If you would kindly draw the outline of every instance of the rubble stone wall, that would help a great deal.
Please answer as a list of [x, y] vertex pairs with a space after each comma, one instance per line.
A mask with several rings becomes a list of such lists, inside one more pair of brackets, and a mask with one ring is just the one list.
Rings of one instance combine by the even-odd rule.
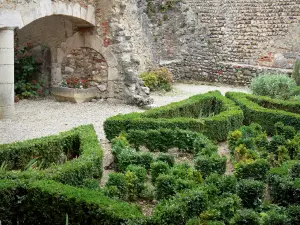
[[[300, 0], [199, 0], [183, 0], [176, 4], [174, 8], [160, 14], [157, 14], [153, 17], [160, 18], [165, 18], [153, 24], [153, 32], [156, 38], [156, 49], [159, 49], [160, 65], [166, 66], [171, 69], [177, 79], [191, 80], [213, 81], [237, 84], [245, 84], [249, 83], [249, 77], [256, 76], [259, 72], [268, 71], [272, 68], [279, 68], [278, 71], [283, 72], [279, 69], [292, 69], [295, 59], [300, 56]], [[243, 67], [251, 67], [249, 75], [237, 78], [234, 72], [223, 71], [223, 77], [220, 78], [220, 64], [231, 64], [234, 69], [236, 63]]]

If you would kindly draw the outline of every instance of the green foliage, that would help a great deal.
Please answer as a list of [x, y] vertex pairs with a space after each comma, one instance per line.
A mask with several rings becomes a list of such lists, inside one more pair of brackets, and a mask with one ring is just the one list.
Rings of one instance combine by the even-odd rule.
[[234, 216], [237, 211], [237, 210], [241, 209], [241, 200], [237, 195], [233, 194], [227, 194], [219, 196], [217, 198], [212, 201], [210, 198], [210, 203], [207, 210], [201, 213], [200, 216], [201, 221], [205, 224], [210, 221], [216, 221], [214, 220], [222, 221], [227, 224], [228, 224], [230, 219]]
[[265, 188], [265, 184], [264, 183], [260, 181], [250, 180], [240, 180], [237, 185], [237, 195], [242, 199], [242, 203], [244, 207], [250, 208], [254, 208], [258, 207], [263, 199], [264, 192]]
[[143, 190], [139, 193], [139, 197], [142, 199], [149, 200], [153, 200], [155, 197], [155, 187], [150, 184], [146, 183], [144, 186]]
[[[69, 185], [80, 186], [83, 184], [84, 179], [91, 178], [101, 179], [103, 170], [102, 167], [103, 151], [99, 143], [98, 138], [92, 125], [86, 125], [75, 128], [70, 131], [64, 132], [58, 135], [46, 137], [20, 142], [9, 144], [0, 145], [0, 161], [5, 161], [7, 164], [7, 170], [17, 170], [24, 169], [33, 158], [39, 158], [43, 163], [37, 167], [45, 169], [41, 171], [35, 171], [23, 174], [25, 172], [8, 172], [2, 176], [2, 178], [11, 177], [14, 179], [20, 179], [18, 178], [30, 174], [37, 179], [45, 178], [55, 180]], [[61, 160], [62, 156], [70, 161]]]
[[171, 148], [177, 147], [179, 151], [197, 154], [198, 153], [203, 154], [207, 153], [208, 154], [217, 151], [217, 146], [204, 135], [196, 132], [185, 130], [181, 130], [177, 128], [173, 129], [169, 129], [161, 128], [163, 129], [152, 130], [150, 129], [145, 131], [143, 130], [130, 130], [126, 133], [126, 137], [131, 145], [133, 145], [138, 151], [141, 146], [147, 147], [150, 151], [154, 151], [167, 152]]
[[175, 159], [174, 155], [167, 153], [159, 153], [156, 160], [159, 161], [166, 162], [170, 167], [174, 166], [175, 160]]
[[206, 177], [210, 175], [212, 173], [224, 174], [226, 170], [226, 164], [227, 160], [226, 157], [223, 157], [216, 154], [211, 155], [213, 156], [203, 156], [201, 155], [195, 158], [195, 168], [200, 171], [203, 176]]
[[65, 224], [66, 214], [68, 214], [69, 224], [110, 224], [112, 225], [125, 223], [129, 220], [140, 219], [144, 218], [141, 212], [134, 206], [127, 203], [114, 200], [104, 196], [102, 192], [73, 187], [52, 181], [46, 180], [31, 182], [1, 180], [0, 183], [0, 210], [1, 222], [5, 224], [18, 224], [19, 222], [23, 224], [43, 224], [47, 225], [54, 224]]
[[290, 220], [290, 224], [293, 225], [300, 224], [300, 206], [298, 205], [294, 205], [296, 206], [291, 206], [287, 208], [287, 213]]
[[127, 167], [130, 165], [136, 165], [141, 166], [148, 170], [149, 168], [150, 170], [150, 164], [154, 161], [154, 157], [152, 153], [146, 152], [138, 152], [134, 149], [130, 147], [128, 142], [126, 138], [122, 136], [121, 136], [117, 138], [115, 138], [112, 142], [112, 153], [114, 154], [116, 166], [117, 171], [123, 172], [126, 171]]
[[155, 182], [157, 178], [160, 174], [167, 174], [169, 171], [169, 165], [167, 163], [158, 161], [159, 162], [155, 162], [151, 164], [151, 179], [152, 183], [156, 183]]
[[175, 191], [176, 185], [176, 178], [174, 177], [175, 176], [162, 174], [156, 180], [155, 186], [156, 188], [156, 198], [159, 200], [168, 198], [176, 193], [176, 189]]
[[130, 165], [127, 167], [127, 171], [129, 171], [135, 174], [138, 178], [140, 183], [142, 183], [146, 182], [147, 178], [147, 171], [144, 167], [135, 165]]
[[229, 134], [227, 140], [228, 138], [229, 149], [231, 150], [231, 154], [235, 152], [237, 147], [244, 146], [247, 150], [252, 149], [267, 147], [268, 145], [267, 135], [263, 132], [262, 128], [259, 124], [253, 123], [248, 126], [243, 126], [236, 130], [230, 133]]
[[293, 71], [292, 76], [292, 77], [295, 81], [298, 86], [300, 86], [300, 61], [298, 58], [295, 62]]
[[208, 204], [208, 196], [206, 192], [200, 189], [196, 189], [181, 193], [168, 200], [163, 201], [155, 208], [154, 217], [154, 221], [158, 224], [166, 225], [169, 224], [177, 224], [179, 225], [184, 224], [191, 218], [198, 215], [205, 210]]
[[139, 75], [139, 76], [144, 82], [145, 86], [149, 87], [151, 91], [158, 90], [163, 90], [168, 91], [172, 90], [173, 76], [173, 75], [167, 68], [163, 67], [164, 68], [157, 69], [149, 72], [145, 72]]
[[[152, 129], [156, 130], [162, 128], [191, 130], [197, 132], [201, 132], [211, 139], [221, 141], [226, 139], [229, 132], [236, 129], [242, 125], [243, 115], [242, 111], [231, 101], [222, 96], [220, 92], [216, 91], [194, 96], [186, 100], [149, 110], [143, 113], [134, 113], [123, 115], [118, 115], [107, 119], [104, 123], [104, 128], [106, 136], [109, 140], [111, 140], [122, 132], [132, 130], [145, 130]], [[208, 116], [212, 114], [213, 112], [215, 116]], [[199, 118], [199, 115], [206, 116]]]
[[[116, 188], [118, 191], [115, 193], [119, 195], [113, 196], [109, 196], [112, 197], [118, 198], [126, 200], [128, 199], [128, 181], [125, 175], [121, 173], [110, 173], [109, 176], [107, 183], [106, 182], [105, 187], [116, 187], [111, 189], [110, 188], [107, 190], [113, 190]], [[107, 192], [110, 194], [111, 194], [111, 192]]]
[[298, 162], [294, 164], [289, 172], [290, 172], [290, 176], [295, 179], [298, 178], [300, 178], [300, 162]]
[[241, 162], [236, 164], [235, 169], [235, 176], [239, 179], [247, 179], [251, 178], [257, 180], [263, 181], [266, 180], [268, 172], [270, 168], [270, 166], [267, 160], [262, 159], [258, 159], [258, 160], [247, 162]]
[[278, 100], [265, 97], [251, 95], [242, 93], [234, 92], [227, 92], [226, 96], [236, 102], [240, 106], [244, 113], [244, 123], [248, 125], [252, 123], [256, 123], [261, 124], [262, 128], [266, 130], [268, 134], [273, 135], [276, 133], [274, 126], [277, 122], [281, 122], [288, 126], [293, 126], [296, 130], [300, 130], [300, 102]]
[[277, 168], [272, 168], [270, 171], [268, 178], [269, 190], [272, 201], [273, 202], [277, 204], [285, 205], [298, 204], [300, 203], [300, 179], [291, 177], [289, 173], [295, 164], [297, 164], [297, 161], [287, 161], [281, 166]]
[[31, 98], [40, 96], [44, 96], [47, 92], [46, 87], [46, 83], [42, 81], [38, 81], [34, 80], [34, 76], [40, 69], [40, 62], [33, 57], [30, 53], [32, 46], [30, 45], [23, 48], [19, 48], [15, 49], [14, 73], [15, 75], [15, 92], [16, 96], [20, 99], [27, 98]]
[[251, 83], [251, 89], [255, 95], [268, 96], [272, 98], [284, 99], [285, 100], [290, 98], [293, 94], [293, 92], [296, 86], [296, 81], [284, 74], [264, 74], [253, 79]]
[[234, 217], [230, 220], [230, 225], [260, 225], [260, 219], [259, 214], [254, 211], [250, 209], [244, 209], [237, 211], [237, 212]]
[[100, 181], [98, 179], [94, 179], [88, 178], [83, 180], [83, 184], [82, 187], [85, 188], [92, 190], [95, 190], [100, 189]]
[[294, 127], [290, 126], [286, 126], [281, 122], [277, 122], [275, 125], [276, 134], [278, 135], [282, 135], [285, 139], [293, 139], [296, 134], [296, 131]]
[[282, 210], [270, 210], [265, 213], [261, 213], [262, 220], [261, 224], [264, 225], [284, 225], [289, 224], [289, 219], [285, 212]]
[[222, 175], [214, 173], [213, 173], [205, 179], [205, 183], [210, 184], [211, 184], [217, 187], [220, 192], [220, 194], [229, 193], [230, 193], [234, 194], [236, 191], [237, 179], [235, 176], [231, 175]]

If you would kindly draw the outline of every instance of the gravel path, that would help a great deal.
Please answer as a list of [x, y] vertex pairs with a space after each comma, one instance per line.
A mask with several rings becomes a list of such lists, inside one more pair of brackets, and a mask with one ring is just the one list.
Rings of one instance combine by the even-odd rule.
[[[128, 113], [143, 110], [135, 106], [131, 106], [123, 104], [118, 104], [99, 101], [80, 104], [76, 104], [64, 102], [65, 103], [57, 102], [52, 99], [48, 99], [39, 101], [25, 100], [21, 101], [15, 105], [15, 117], [12, 119], [0, 120], [0, 144], [13, 142], [45, 136], [69, 130], [74, 127], [85, 124], [93, 124], [100, 139], [105, 143], [105, 137], [103, 129], [103, 123], [107, 118], [120, 113]], [[181, 100], [193, 95], [206, 92], [212, 90], [219, 90], [223, 93], [230, 91], [248, 91], [242, 88], [235, 88], [228, 86], [212, 86], [204, 85], [182, 84], [175, 84], [172, 92], [163, 94], [159, 93], [155, 93], [152, 95], [154, 99], [154, 104], [158, 106]]]

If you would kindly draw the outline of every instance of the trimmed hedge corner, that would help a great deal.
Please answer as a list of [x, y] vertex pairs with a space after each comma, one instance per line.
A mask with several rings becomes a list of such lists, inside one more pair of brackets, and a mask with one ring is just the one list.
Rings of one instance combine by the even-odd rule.
[[121, 132], [131, 130], [141, 130], [165, 128], [173, 129], [177, 128], [186, 130], [190, 130], [203, 133], [205, 135], [214, 140], [221, 141], [226, 140], [227, 136], [229, 132], [236, 129], [242, 125], [243, 117], [243, 111], [230, 100], [221, 95], [220, 91], [213, 91], [205, 94], [193, 96], [188, 99], [157, 108], [149, 110], [143, 113], [132, 113], [124, 115], [118, 115], [107, 119], [104, 123], [105, 136], [110, 140], [118, 136]]
[[[9, 144], [0, 145], [0, 162], [6, 162], [8, 170], [24, 170], [24, 167], [29, 163], [33, 156], [39, 156], [43, 161], [43, 165], [48, 165], [49, 167], [43, 170], [15, 171], [9, 171], [0, 174], [0, 178], [18, 179], [19, 178], [34, 178], [38, 179], [45, 178], [58, 181], [66, 184], [78, 186], [83, 184], [83, 180], [87, 178], [94, 178], [101, 179], [103, 171], [102, 160], [103, 162], [103, 150], [99, 142], [95, 131], [92, 125], [87, 125], [78, 127], [66, 132], [61, 133], [58, 135], [46, 137], [20, 142]], [[59, 165], [56, 165], [62, 154], [69, 156], [71, 156], [71, 160]]]
[[18, 224], [19, 221], [23, 224], [65, 224], [67, 213], [70, 224], [125, 224], [128, 220], [143, 219], [144, 217], [137, 207], [128, 203], [111, 199], [105, 196], [102, 192], [83, 189], [61, 184], [54, 181], [46, 180], [37, 181], [30, 183], [5, 180], [0, 180], [0, 205], [6, 207], [0, 207], [0, 216], [3, 224]]
[[295, 101], [286, 101], [282, 100], [272, 99], [268, 97], [256, 96], [249, 94], [242, 93], [236, 92], [227, 92], [225, 96], [232, 100], [241, 107], [244, 113], [244, 122], [247, 126], [252, 123], [257, 123], [261, 125], [268, 133], [274, 135], [275, 133], [274, 125], [278, 122], [282, 122], [286, 125], [293, 126], [296, 130], [300, 130], [300, 103]]

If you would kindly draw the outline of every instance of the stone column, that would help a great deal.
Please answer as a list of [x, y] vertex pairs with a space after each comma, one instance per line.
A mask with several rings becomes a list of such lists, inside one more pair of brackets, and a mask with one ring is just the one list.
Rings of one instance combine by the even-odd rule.
[[9, 118], [13, 117], [14, 109], [14, 32], [13, 28], [0, 28], [0, 119]]

